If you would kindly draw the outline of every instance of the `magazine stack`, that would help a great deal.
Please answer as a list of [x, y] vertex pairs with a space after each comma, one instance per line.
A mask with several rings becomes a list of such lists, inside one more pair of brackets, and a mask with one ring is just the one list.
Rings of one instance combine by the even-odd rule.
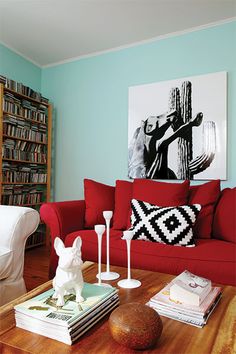
[[81, 336], [119, 304], [118, 290], [113, 287], [107, 287], [84, 283], [84, 286], [82, 294], [85, 300], [85, 301], [79, 304], [75, 300], [75, 295], [64, 295], [65, 305], [62, 307], [56, 307], [56, 300], [52, 296], [55, 290], [51, 289], [33, 298], [15, 306], [15, 312], [16, 326], [21, 328], [62, 342], [66, 344], [71, 345]]
[[199, 277], [187, 271], [184, 271], [163, 288], [162, 290], [152, 297], [148, 303], [148, 305], [157, 311], [160, 315], [201, 328], [206, 324], [208, 319], [221, 298], [222, 292], [220, 287], [212, 287], [210, 280]]

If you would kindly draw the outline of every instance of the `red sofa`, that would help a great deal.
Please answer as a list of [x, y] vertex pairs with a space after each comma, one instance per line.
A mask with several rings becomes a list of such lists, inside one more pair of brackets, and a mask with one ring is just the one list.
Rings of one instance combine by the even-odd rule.
[[[175, 275], [186, 269], [196, 274], [209, 278], [214, 282], [231, 285], [236, 285], [236, 188], [220, 190], [220, 181], [213, 181], [197, 186], [189, 186], [189, 182], [179, 183], [167, 183], [148, 180], [136, 180], [132, 183], [127, 181], [116, 181], [116, 187], [107, 186], [103, 184], [89, 180], [85, 180], [85, 200], [79, 200], [47, 203], [43, 204], [40, 210], [41, 219], [46, 223], [50, 230], [52, 245], [56, 236], [64, 240], [66, 246], [71, 246], [78, 235], [82, 238], [82, 260], [97, 261], [97, 239], [94, 229], [94, 225], [104, 223], [102, 210], [114, 210], [110, 238], [110, 261], [111, 265], [127, 266], [126, 242], [121, 240], [122, 232], [130, 226], [130, 200], [134, 198], [159, 205], [201, 204], [202, 208], [193, 230], [195, 239], [196, 247], [182, 247], [138, 240], [133, 240], [131, 246], [131, 263], [132, 267], [168, 273]], [[58, 259], [52, 246], [50, 262], [50, 278], [54, 277]], [[102, 262], [106, 263], [106, 238], [104, 235], [102, 246]]]

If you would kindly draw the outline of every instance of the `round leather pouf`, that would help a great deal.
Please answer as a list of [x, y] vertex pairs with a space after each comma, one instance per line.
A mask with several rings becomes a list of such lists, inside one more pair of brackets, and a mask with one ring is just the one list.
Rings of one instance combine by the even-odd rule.
[[111, 313], [109, 320], [109, 327], [113, 338], [120, 344], [132, 349], [146, 349], [151, 347], [155, 345], [162, 332], [163, 327], [161, 319], [157, 312], [151, 308], [145, 305], [138, 303], [133, 303], [124, 304], [120, 306]]

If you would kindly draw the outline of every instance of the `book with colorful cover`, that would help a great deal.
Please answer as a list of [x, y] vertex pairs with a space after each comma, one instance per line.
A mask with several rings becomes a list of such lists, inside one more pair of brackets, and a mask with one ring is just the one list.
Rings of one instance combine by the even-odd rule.
[[119, 291], [113, 287], [105, 287], [87, 283], [85, 283], [82, 292], [82, 296], [84, 297], [85, 301], [79, 304], [75, 300], [75, 295], [71, 295], [65, 296], [66, 302], [62, 308], [56, 307], [56, 301], [52, 297], [55, 289], [51, 289], [24, 302], [13, 307], [18, 318], [20, 314], [28, 316], [32, 318], [59, 326], [65, 327], [67, 328], [73, 326], [73, 324], [79, 321], [91, 312], [103, 302]]
[[170, 288], [173, 283], [172, 282], [168, 284], [164, 287], [164, 288], [150, 299], [151, 302], [164, 306], [170, 309], [176, 309], [182, 311], [182, 313], [190, 314], [194, 315], [205, 315], [217, 297], [221, 292], [221, 288], [219, 287], [213, 287], [209, 294], [207, 296], [204, 300], [199, 306], [186, 304], [179, 301], [172, 300], [170, 297]]
[[210, 280], [196, 275], [186, 270], [183, 272], [173, 280], [170, 289], [170, 298], [173, 300], [182, 302], [186, 304], [194, 305], [199, 306], [203, 302], [205, 298], [210, 292], [212, 288], [211, 282]]

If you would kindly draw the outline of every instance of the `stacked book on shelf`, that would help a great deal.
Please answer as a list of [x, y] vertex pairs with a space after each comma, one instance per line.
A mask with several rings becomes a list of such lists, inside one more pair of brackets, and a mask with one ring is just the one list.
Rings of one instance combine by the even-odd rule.
[[28, 121], [26, 121], [22, 118], [18, 117], [18, 118], [14, 116], [9, 114], [5, 114], [3, 118], [3, 134], [6, 135], [10, 136], [14, 138], [25, 139], [35, 141], [41, 143], [47, 143], [46, 127], [45, 125], [41, 126], [33, 124]]
[[44, 97], [38, 92], [35, 91], [29, 87], [24, 85], [23, 84], [7, 78], [5, 76], [1, 75], [0, 76], [0, 83], [4, 84], [5, 87], [20, 94], [27, 96], [34, 99], [38, 101], [46, 104], [48, 103], [48, 99]]
[[2, 187], [2, 204], [11, 205], [34, 205], [39, 204], [42, 202], [43, 198], [43, 193], [45, 193], [41, 190], [37, 190], [36, 186], [20, 185], [21, 184], [17, 185], [17, 184], [13, 185], [7, 184]]
[[118, 289], [111, 287], [107, 287], [84, 283], [82, 294], [85, 300], [85, 301], [79, 304], [75, 302], [75, 295], [65, 295], [65, 305], [62, 307], [56, 307], [56, 299], [51, 298], [54, 292], [53, 288], [33, 298], [15, 306], [15, 312], [16, 326], [24, 329], [62, 342], [71, 345], [81, 336], [119, 304]]
[[35, 121], [39, 122], [43, 124], [46, 124], [46, 117], [47, 107], [42, 104], [38, 105], [35, 105], [30, 102], [26, 100], [22, 100], [21, 102], [22, 108], [21, 113], [24, 118], [31, 119]]
[[0, 84], [3, 84], [5, 87], [6, 85], [7, 78], [5, 77], [6, 76], [0, 75]]
[[3, 103], [3, 109], [6, 114], [14, 114], [22, 117], [45, 125], [47, 122], [47, 106], [44, 105], [40, 103], [33, 103], [24, 99], [21, 99], [17, 97], [12, 93], [6, 92], [5, 94], [4, 92]]
[[3, 159], [5, 158], [13, 160], [22, 160], [31, 162], [36, 163], [42, 163], [46, 164], [47, 150], [46, 145], [43, 145], [39, 143], [34, 143], [26, 141], [16, 140], [8, 138], [4, 140], [2, 150]]
[[186, 270], [174, 279], [149, 300], [148, 305], [157, 311], [160, 315], [201, 328], [206, 324], [211, 314], [217, 305], [221, 298], [222, 292], [220, 287], [212, 287], [210, 280], [197, 276]]
[[2, 166], [2, 182], [5, 183], [46, 183], [47, 181], [47, 171], [39, 166], [34, 164], [21, 165], [17, 164], [9, 163], [7, 161], [3, 161]]

